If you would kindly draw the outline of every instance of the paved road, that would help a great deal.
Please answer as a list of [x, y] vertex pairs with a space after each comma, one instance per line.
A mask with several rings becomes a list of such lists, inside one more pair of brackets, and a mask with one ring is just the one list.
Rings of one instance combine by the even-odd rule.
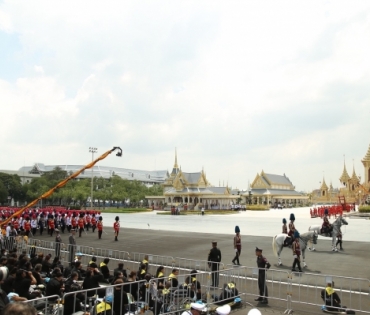
[[[261, 236], [273, 236], [281, 232], [282, 219], [285, 218], [289, 221], [290, 213], [294, 213], [296, 218], [295, 224], [297, 229], [302, 233], [308, 231], [309, 225], [322, 225], [322, 218], [310, 218], [310, 208], [302, 208], [264, 211], [249, 211], [237, 212], [232, 215], [209, 215], [201, 216], [193, 215], [183, 216], [157, 215], [156, 212], [129, 214], [120, 215], [120, 219], [121, 227], [127, 228], [148, 229], [148, 223], [151, 230], [181, 231], [206, 233], [213, 234], [219, 233], [226, 234], [234, 234], [234, 226], [239, 224], [242, 234], [246, 235]], [[349, 241], [353, 241], [370, 242], [370, 220], [354, 218], [346, 218], [349, 224], [342, 227], [343, 236], [344, 242]], [[104, 224], [112, 227], [116, 214], [104, 214]]]
[[[263, 249], [263, 253], [270, 261], [273, 269], [290, 271], [292, 261], [292, 254], [290, 250], [284, 249], [282, 256], [283, 266], [279, 267], [272, 251], [272, 236], [281, 231], [281, 217], [289, 217], [290, 211], [295, 213], [297, 226], [308, 226], [315, 221], [319, 224], [320, 220], [307, 218], [307, 209], [272, 210], [265, 212], [245, 212], [233, 215], [205, 216], [164, 216], [153, 213], [120, 215], [121, 223], [119, 242], [115, 242], [111, 226], [116, 214], [104, 214], [105, 231], [109, 234], [103, 234], [103, 240], [97, 240], [97, 235], [90, 232], [77, 239], [77, 244], [92, 246], [96, 248], [107, 248], [127, 251], [194, 259], [206, 259], [212, 240], [217, 240], [222, 253], [222, 262], [226, 264], [231, 263], [234, 254], [233, 243], [234, 225], [240, 225], [242, 237], [242, 248], [241, 263], [245, 266], [256, 267], [255, 247], [257, 246]], [[326, 275], [343, 276], [370, 279], [370, 267], [368, 263], [370, 258], [369, 245], [370, 237], [364, 238], [362, 242], [358, 241], [348, 241], [349, 237], [356, 238], [369, 232], [370, 221], [358, 219], [349, 219], [349, 225], [345, 231], [344, 246], [344, 251], [335, 253], [331, 251], [330, 240], [320, 238], [316, 247], [317, 251], [306, 253], [306, 260], [308, 267], [300, 278], [295, 274], [293, 281], [311, 285], [314, 279], [324, 285]], [[323, 314], [317, 307], [306, 305], [293, 305], [294, 313], [311, 314]], [[269, 306], [261, 309], [262, 314], [268, 314], [279, 313], [285, 309], [283, 304], [271, 300]], [[314, 291], [307, 289], [307, 291], [298, 293], [305, 295], [305, 299], [320, 303]], [[68, 243], [68, 234], [62, 235], [62, 240]], [[54, 240], [48, 236], [43, 236], [42, 239]], [[255, 301], [251, 299], [247, 301], [254, 305]], [[237, 312], [241, 314], [247, 314], [245, 310]], [[312, 276], [308, 273], [318, 274], [319, 276]], [[351, 232], [354, 228], [358, 232]]]

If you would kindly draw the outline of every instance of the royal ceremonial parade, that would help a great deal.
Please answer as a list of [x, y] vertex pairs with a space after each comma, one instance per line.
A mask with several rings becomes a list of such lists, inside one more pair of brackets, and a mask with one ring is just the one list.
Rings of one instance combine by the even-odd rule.
[[0, 82], [2, 135], [0, 141], [0, 315], [177, 315], [370, 314], [370, 129], [369, 93], [370, 71], [370, 3], [362, 1], [309, 2], [285, 1], [131, 1], [4, 1], [0, 2]]

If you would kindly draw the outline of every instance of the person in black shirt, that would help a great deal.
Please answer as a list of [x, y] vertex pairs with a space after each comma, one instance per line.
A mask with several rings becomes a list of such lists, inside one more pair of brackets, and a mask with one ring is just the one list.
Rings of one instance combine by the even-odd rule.
[[217, 243], [216, 241], [212, 241], [212, 248], [209, 253], [208, 256], [208, 264], [212, 271], [212, 282], [211, 286], [214, 287], [218, 287], [219, 283], [219, 271], [218, 273], [219, 268], [219, 264], [221, 261], [221, 252], [217, 247]]
[[38, 285], [44, 284], [44, 281], [41, 276], [42, 265], [41, 264], [37, 264], [32, 272], [33, 275], [37, 282], [37, 286]]
[[270, 264], [267, 260], [262, 254], [262, 249], [259, 249], [257, 246], [255, 251], [257, 258], [257, 265], [259, 269], [258, 277], [259, 297], [254, 300], [258, 301], [263, 304], [268, 304], [268, 293], [266, 281], [266, 269], [269, 269], [271, 265]]
[[[90, 264], [89, 269], [86, 273], [86, 276], [84, 280], [82, 285], [83, 289], [91, 289], [98, 288], [100, 287], [99, 282], [104, 282], [104, 278], [102, 274], [99, 271], [96, 265], [97, 264]], [[92, 296], [97, 292], [93, 290], [87, 292], [87, 296], [91, 297]]]
[[104, 278], [108, 283], [112, 281], [113, 277], [110, 275], [109, 266], [108, 268], [109, 258], [105, 258], [100, 264], [100, 268], [101, 272], [102, 273]]
[[35, 291], [30, 294], [29, 291], [31, 285], [35, 285], [37, 282], [33, 275], [31, 271], [25, 272], [27, 271], [22, 270], [18, 270], [16, 274], [16, 279], [14, 283], [14, 290], [20, 297], [24, 297], [28, 299], [33, 299], [41, 295], [40, 294], [39, 292]]
[[125, 280], [127, 279], [127, 273], [125, 268], [124, 270], [124, 263], [119, 263], [118, 266], [118, 268], [114, 269], [114, 276], [116, 276], [116, 273], [121, 272], [122, 272]]
[[46, 296], [48, 296], [57, 295], [61, 297], [64, 289], [62, 279], [63, 281], [63, 277], [62, 273], [58, 272], [60, 273], [55, 274], [55, 276], [47, 283], [46, 288]]
[[129, 303], [127, 294], [128, 293], [123, 290], [123, 285], [119, 285], [124, 283], [122, 279], [117, 279], [114, 283], [114, 285], [118, 285], [116, 286], [114, 288], [114, 301], [113, 310], [115, 315], [124, 315], [128, 310], [128, 305]]

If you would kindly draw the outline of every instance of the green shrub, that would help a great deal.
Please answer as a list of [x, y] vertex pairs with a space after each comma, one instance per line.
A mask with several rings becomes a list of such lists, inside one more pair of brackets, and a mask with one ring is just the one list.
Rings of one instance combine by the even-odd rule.
[[370, 206], [360, 206], [359, 208], [359, 212], [362, 213], [370, 213]]

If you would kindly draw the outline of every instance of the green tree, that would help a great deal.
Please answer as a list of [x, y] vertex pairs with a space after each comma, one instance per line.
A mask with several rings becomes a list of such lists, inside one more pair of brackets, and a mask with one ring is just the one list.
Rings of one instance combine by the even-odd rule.
[[5, 186], [1, 180], [0, 183], [0, 203], [5, 203], [3, 204], [7, 203], [8, 191], [6, 187]]

